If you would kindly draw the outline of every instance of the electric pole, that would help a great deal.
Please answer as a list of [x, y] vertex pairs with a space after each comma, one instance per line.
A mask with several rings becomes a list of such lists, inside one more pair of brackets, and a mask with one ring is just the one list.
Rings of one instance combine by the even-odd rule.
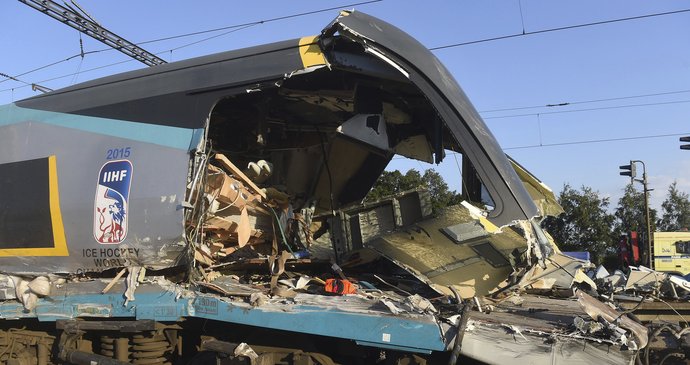
[[[654, 189], [649, 189], [647, 182], [646, 166], [644, 162], [640, 160], [631, 160], [629, 165], [623, 165], [619, 167], [622, 170], [619, 174], [623, 176], [630, 176], [631, 184], [635, 181], [642, 183], [644, 195], [645, 215], [647, 239], [647, 263], [649, 268], [654, 269], [653, 260], [653, 234], [651, 230], [651, 225], [649, 207], [649, 192]], [[642, 179], [635, 179], [636, 175], [636, 163], [641, 163], [643, 168]]]

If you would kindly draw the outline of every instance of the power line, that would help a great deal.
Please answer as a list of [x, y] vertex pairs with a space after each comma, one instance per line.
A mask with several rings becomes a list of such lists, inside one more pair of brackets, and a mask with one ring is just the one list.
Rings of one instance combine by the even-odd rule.
[[[325, 8], [317, 10], [261, 20], [200, 31], [165, 37], [141, 42], [137, 43], [140, 45], [187, 37], [215, 32], [231, 29], [237, 29], [230, 32], [193, 42], [174, 48], [156, 53], [161, 54], [179, 49], [203, 42], [235, 31], [248, 28], [252, 26], [294, 18], [330, 11], [362, 5], [366, 5], [384, 1], [382, 0], [371, 0], [362, 2], [348, 4], [335, 7]], [[112, 48], [105, 48], [77, 54], [22, 73], [15, 76], [18, 77], [26, 75], [58, 64], [63, 63], [80, 56], [96, 53], [115, 50]], [[0, 80], [1, 83], [12, 79], [9, 77], [4, 80]], [[117, 63], [110, 65], [116, 65]]]
[[[19, 77], [41, 70], [70, 60], [81, 56], [90, 54], [102, 52], [111, 49], [102, 49], [100, 50], [90, 51], [76, 54], [67, 58], [47, 64], [31, 70], [21, 73], [13, 77]], [[2, 83], [13, 79], [4, 74], [0, 76], [6, 77], [6, 79], [0, 81]]]
[[[197, 41], [158, 53], [160, 54], [182, 48], [256, 25], [319, 13], [347, 7], [369, 4], [379, 2], [384, 0], [367, 1], [295, 14], [251, 22], [183, 34], [140, 42], [139, 44], [144, 44], [208, 33], [229, 29], [235, 30]], [[430, 48], [430, 50], [435, 50], [516, 37], [586, 27], [619, 22], [690, 12], [690, 8], [674, 11], [650, 14], [632, 17], [614, 19], [542, 30], [485, 39]], [[561, 106], [627, 99], [651, 96], [665, 95], [690, 92], [690, 90], [679, 91], [601, 99], [536, 106], [488, 110], [482, 112], [490, 112]], [[566, 111], [550, 112], [484, 118], [484, 119], [503, 118], [522, 116], [531, 116], [539, 114], [553, 114], [558, 113], [620, 108], [638, 106], [659, 105], [664, 103], [657, 104], [645, 104]], [[21, 76], [47, 68], [80, 56], [82, 53], [16, 75]], [[82, 71], [87, 72], [117, 65], [125, 62], [114, 63]], [[83, 53], [84, 55], [113, 50], [111, 47]], [[74, 73], [41, 81], [41, 83], [72, 76]], [[0, 75], [8, 78], [0, 81], [0, 83], [13, 79], [7, 75]], [[26, 83], [27, 85], [0, 91], [7, 91], [31, 85]]]
[[[554, 28], [499, 37], [484, 39], [429, 48], [431, 51], [478, 43], [487, 42], [516, 37], [563, 30], [626, 21], [668, 15], [690, 11], [690, 9], [681, 10], [661, 13], [650, 14], [633, 17], [614, 19], [605, 21], [588, 23], [557, 28]], [[217, 28], [166, 37], [141, 42], [138, 44], [145, 44], [180, 38], [235, 28], [251, 25], [261, 24], [324, 12], [343, 8], [369, 4], [379, 2], [384, 0], [372, 0], [363, 2], [355, 3], [312, 11], [308, 12], [293, 14], [285, 16], [233, 25]], [[16, 76], [21, 76], [59, 64], [70, 60], [80, 55], [79, 54], [28, 71]], [[112, 47], [84, 53], [87, 54], [113, 50]], [[0, 83], [8, 80], [0, 80]], [[169, 50], [163, 52], [169, 52]]]
[[[571, 145], [590, 144], [597, 143], [612, 142], [636, 140], [657, 138], [674, 137], [690, 135], [690, 131], [686, 133], [679, 133], [655, 135], [645, 135], [641, 136], [625, 137], [602, 139], [596, 139], [565, 142], [541, 144], [517, 146], [502, 148], [502, 150], [510, 150], [525, 149], [560, 146]], [[401, 156], [396, 156], [392, 160], [407, 159], [407, 157]], [[459, 154], [458, 152], [448, 151], [449, 154]]]
[[315, 14], [319, 13], [362, 5], [366, 5], [382, 1], [384, 0], [371, 0], [362, 2], [327, 8], [311, 11], [299, 13], [278, 17], [244, 23], [199, 31], [189, 33], [166, 37], [141, 42], [138, 44], [145, 44], [169, 40], [187, 37], [197, 35], [221, 31], [236, 28], [258, 25], [278, 21]]
[[[116, 65], [134, 61], [134, 59], [126, 59], [128, 60], [121, 61], [114, 63], [96, 67], [78, 72], [51, 78], [40, 81], [40, 83], [44, 83], [64, 78], [73, 76], [80, 73], [84, 73], [101, 69], [114, 66]], [[33, 85], [31, 84], [26, 85], [0, 90], [0, 92], [4, 92], [18, 89]]]
[[[690, 12], [690, 8], [681, 10], [643, 15], [632, 17], [613, 19], [604, 21], [587, 23], [516, 34], [447, 45], [429, 48], [430, 51], [492, 41], [523, 36], [585, 27], [640, 19], [654, 17]], [[185, 37], [241, 27], [245, 27], [314, 14], [349, 7], [374, 3], [384, 1], [382, 0], [372, 0], [363, 2], [349, 4], [336, 7], [326, 8], [313, 11], [294, 14], [290, 15], [223, 27], [194, 32], [140, 42], [139, 44], [146, 44]], [[70, 60], [81, 55], [81, 53], [62, 60], [51, 63], [23, 73], [16, 76], [21, 76], [59, 64]], [[89, 54], [112, 50], [112, 48], [108, 48], [84, 53]], [[44, 82], [74, 75], [71, 74], [47, 80], [41, 81]], [[119, 64], [120, 63], [113, 63], [99, 68], [103, 68]], [[170, 52], [175, 49], [171, 49], [159, 53]], [[183, 45], [176, 49], [182, 48], [189, 45]], [[0, 83], [8, 80], [9, 78], [4, 80], [0, 80]], [[201, 42], [192, 42], [190, 45]], [[217, 37], [210, 37], [207, 39], [212, 39]], [[1, 91], [7, 91], [11, 89], [0, 90]]]
[[674, 94], [689, 93], [690, 90], [680, 90], [678, 91], [660, 92], [656, 93], [635, 95], [618, 97], [607, 98], [586, 100], [583, 101], [567, 102], [558, 103], [541, 105], [518, 107], [505, 108], [480, 111], [480, 113], [486, 113], [504, 111], [523, 110], [528, 109], [545, 108], [566, 106], [599, 102], [610, 101], [622, 100], [655, 96], [670, 95]]
[[184, 48], [200, 43], [232, 33], [249, 28], [260, 24], [249, 24], [244, 26], [232, 29], [228, 31], [199, 40], [176, 47], [166, 51], [160, 53], [169, 52], [170, 52]]
[[[196, 44], [247, 28], [257, 25], [293, 18], [339, 9], [355, 6], [369, 4], [384, 1], [382, 0], [373, 0], [369, 1], [349, 4], [336, 7], [326, 8], [322, 9], [263, 20], [246, 23], [208, 30], [185, 34], [177, 36], [157, 39], [138, 43], [143, 44], [176, 38], [213, 32], [230, 29], [226, 32], [179, 46], [171, 49], [156, 53], [158, 55], [176, 50]], [[70, 57], [61, 61], [54, 62], [48, 65], [23, 73], [23, 75], [63, 62], [73, 59], [81, 55], [81, 53]], [[127, 60], [80, 71], [84, 73], [113, 66], [131, 61]], [[76, 72], [40, 81], [42, 83], [52, 81], [63, 78], [74, 76]], [[106, 48], [102, 49], [83, 53], [85, 54], [96, 53], [112, 50], [112, 48]], [[9, 91], [31, 85], [28, 85], [0, 90], [0, 92]], [[7, 79], [0, 82], [8, 81]]]
[[0, 72], [0, 76], [2, 77], [6, 77], [8, 81], [9, 80], [12, 80], [18, 82], [23, 83], [28, 86], [32, 85], [31, 84], [19, 79], [16, 77], [11, 76], [7, 74], [3, 73]]
[[541, 30], [495, 37], [471, 41], [440, 46], [429, 48], [432, 51], [468, 45], [501, 40], [519, 37], [552, 32], [600, 25], [642, 19], [646, 18], [663, 16], [681, 13], [690, 12], [689, 8], [680, 10], [658, 13], [622, 18], [607, 20], [603, 21], [586, 23], [555, 28]]
[[518, 114], [502, 116], [483, 117], [483, 119], [498, 119], [518, 117], [529, 116], [534, 116], [550, 114], [556, 114], [569, 113], [591, 111], [614, 109], [628, 108], [633, 107], [638, 107], [653, 106], [675, 104], [690, 103], [690, 100], [679, 100], [681, 101], [658, 102], [653, 103], [635, 104], [624, 105], [604, 107], [571, 110], [549, 111], [551, 112], [532, 113]]
[[671, 137], [684, 136], [690, 134], [690, 133], [676, 133], [674, 134], [650, 135], [629, 137], [611, 138], [606, 139], [586, 140], [568, 142], [552, 143], [549, 144], [531, 145], [508, 147], [502, 149], [504, 150], [525, 149], [531, 148], [548, 147], [570, 145], [588, 144], [595, 143], [609, 142], [624, 141], [656, 138]]

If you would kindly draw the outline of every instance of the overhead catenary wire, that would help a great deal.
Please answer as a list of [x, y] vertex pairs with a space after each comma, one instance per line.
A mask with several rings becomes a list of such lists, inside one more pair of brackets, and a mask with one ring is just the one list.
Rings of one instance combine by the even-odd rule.
[[[544, 143], [529, 145], [506, 147], [501, 150], [509, 150], [526, 149], [550, 147], [587, 144], [599, 143], [627, 141], [647, 139], [674, 137], [685, 136], [690, 135], [689, 131], [684, 133], [676, 133], [652, 135], [642, 135], [627, 137], [623, 137], [600, 139], [593, 139], [551, 143]], [[397, 156], [392, 159], [397, 160], [408, 159], [407, 157], [401, 156]], [[450, 151], [449, 154], [461, 154], [458, 152]]]
[[[211, 29], [141, 42], [139, 44], [145, 44], [231, 29], [231, 31], [227, 32], [173, 48], [163, 52], [168, 52], [196, 44], [256, 25], [333, 10], [345, 7], [363, 5], [383, 1], [383, 0], [369, 1], [322, 9], [252, 22]], [[485, 39], [430, 48], [430, 50], [436, 50], [529, 35], [565, 30], [640, 19], [689, 12], [690, 8], [681, 10], [608, 20], [548, 29]], [[550, 107], [555, 107], [647, 97], [677, 94], [690, 92], [690, 90], [673, 91], [663, 92], [569, 102], [521, 107], [486, 110], [482, 113]], [[535, 113], [530, 113], [502, 116], [484, 117], [484, 119], [494, 119], [527, 116], [538, 116], [542, 114], [553, 114], [592, 111], [599, 110], [685, 103], [690, 102], [689, 100], [624, 105], [570, 110], [563, 110]], [[596, 143], [687, 135], [689, 133], [679, 133], [677, 134], [654, 135], [588, 140], [545, 144], [507, 147], [505, 150]], [[6, 80], [0, 80], [0, 83], [11, 80], [23, 83], [26, 85], [5, 89], [0, 91], [13, 91], [20, 88], [33, 85], [17, 78], [70, 60], [77, 57], [112, 50], [107, 48], [87, 52], [83, 52], [55, 62], [24, 72], [13, 77], [4, 73], [0, 73]], [[40, 81], [42, 83], [101, 69], [132, 61], [126, 60]]]
[[524, 110], [529, 109], [550, 108], [584, 104], [631, 99], [679, 94], [686, 93], [690, 93], [690, 88], [685, 90], [669, 91], [644, 94], [630, 95], [625, 96], [594, 99], [576, 101], [545, 104], [539, 105], [494, 109], [478, 111], [481, 113], [488, 113], [506, 111]]
[[601, 25], [643, 19], [647, 18], [664, 16], [690, 12], [690, 9], [682, 9], [679, 10], [629, 17], [606, 20], [602, 21], [585, 23], [560, 27], [546, 29], [522, 33], [518, 33], [507, 35], [471, 41], [456, 43], [428, 48], [433, 51], [457, 47], [475, 44], [495, 41], [513, 38], [533, 35], [560, 31]]
[[653, 106], [664, 105], [679, 104], [690, 103], [690, 100], [679, 100], [675, 101], [657, 102], [652, 103], [632, 104], [611, 106], [581, 109], [565, 110], [551, 111], [535, 113], [513, 114], [514, 115], [495, 116], [483, 117], [483, 119], [499, 119], [520, 117], [529, 116], [536, 116], [550, 114], [557, 114], [570, 113], [592, 111], [627, 108]]
[[19, 79], [16, 77], [11, 76], [5, 73], [0, 72], [0, 76], [2, 77], [6, 77], [6, 80], [11, 80], [25, 84], [26, 86], [30, 86], [32, 84]]
[[[612, 19], [603, 21], [580, 24], [523, 33], [483, 39], [460, 43], [457, 43], [429, 48], [432, 51], [462, 46], [479, 43], [488, 42], [517, 37], [565, 30], [628, 21], [637, 20], [646, 18], [670, 15], [681, 13], [690, 12], [689, 8], [680, 10], [642, 15], [632, 17]], [[373, 0], [363, 2], [355, 3], [312, 11], [294, 14], [273, 18], [222, 27], [161, 38], [140, 42], [137, 44], [146, 44], [191, 36], [230, 29], [255, 24], [261, 24], [314, 14], [322, 12], [379, 2], [384, 0]], [[80, 56], [79, 54], [54, 62], [16, 75], [21, 76], [63, 63]], [[89, 54], [113, 50], [110, 48], [106, 48], [84, 53]], [[120, 63], [113, 63], [102, 67], [110, 67]], [[58, 77], [53, 79], [41, 81], [42, 82], [50, 81], [63, 77]], [[166, 50], [158, 54], [165, 52], [169, 52], [172, 50]], [[7, 91], [11, 89], [0, 90], [0, 92]], [[72, 74], [63, 76], [65, 77], [72, 76]], [[0, 83], [8, 80], [0, 80]]]
[[599, 139], [594, 139], [574, 141], [567, 142], [549, 143], [545, 143], [536, 145], [532, 145], [516, 146], [503, 148], [503, 150], [509, 150], [524, 149], [544, 147], [552, 147], [559, 146], [574, 145], [609, 142], [626, 141], [635, 140], [657, 138], [672, 137], [685, 136], [690, 135], [690, 132], [686, 132], [684, 133], [658, 134], [659, 135], [646, 135], [626, 137], [613, 138]]
[[236, 28], [257, 25], [294, 18], [299, 17], [316, 14], [328, 11], [339, 10], [344, 8], [348, 8], [356, 6], [372, 4], [373, 3], [381, 2], [384, 0], [371, 0], [362, 2], [354, 3], [327, 8], [320, 9], [306, 12], [298, 13], [272, 18], [233, 25], [210, 29], [161, 38], [141, 42], [138, 44], [146, 44], [170, 40], [215, 32]]
[[[383, 0], [370, 0], [362, 2], [353, 3], [310, 11], [261, 20], [210, 29], [182, 34], [160, 38], [139, 42], [136, 44], [141, 45], [176, 39], [226, 30], [239, 28], [244, 29], [252, 26], [295, 18], [330, 11], [357, 6], [370, 4], [385, 1]], [[115, 50], [109, 47], [87, 52], [81, 52], [78, 54], [26, 71], [15, 76], [16, 77], [22, 76], [69, 61], [77, 57], [97, 53]], [[231, 31], [219, 35], [196, 41], [156, 53], [158, 55], [167, 53], [212, 39], [233, 32]], [[4, 75], [0, 75], [7, 78], [0, 81], [0, 83], [13, 79]], [[118, 63], [106, 65], [106, 67], [118, 64]], [[64, 76], [74, 76], [72, 74]]]
[[[19, 77], [51, 67], [59, 64], [65, 62], [69, 61], [75, 58], [91, 54], [105, 51], [105, 49], [101, 50], [98, 50], [79, 53], [61, 60], [50, 63], [27, 71], [16, 75], [14, 77]], [[5, 79], [0, 81], [2, 83], [13, 79], [14, 78], [5, 74], [0, 74], [0, 76], [5, 77]]]

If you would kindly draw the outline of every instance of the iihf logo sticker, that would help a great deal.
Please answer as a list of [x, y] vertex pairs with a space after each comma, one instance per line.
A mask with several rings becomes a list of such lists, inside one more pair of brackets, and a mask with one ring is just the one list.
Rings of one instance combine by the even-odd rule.
[[130, 189], [130, 184], [133, 170], [131, 162], [127, 160], [118, 160], [105, 163], [100, 170], [95, 200], [95, 206], [93, 232], [96, 240], [102, 244], [116, 244], [120, 243], [125, 239], [128, 229], [128, 218], [129, 210], [128, 201]]

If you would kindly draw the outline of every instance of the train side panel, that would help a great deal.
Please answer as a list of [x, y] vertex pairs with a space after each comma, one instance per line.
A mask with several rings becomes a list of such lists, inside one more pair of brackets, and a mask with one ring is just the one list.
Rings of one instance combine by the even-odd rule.
[[148, 124], [22, 108], [12, 104], [0, 107], [0, 198], [3, 202], [3, 210], [0, 216], [0, 264], [6, 273], [75, 273], [104, 270], [113, 267], [136, 266], [159, 269], [180, 265], [185, 251], [183, 209], [191, 146], [199, 140], [202, 130]]

